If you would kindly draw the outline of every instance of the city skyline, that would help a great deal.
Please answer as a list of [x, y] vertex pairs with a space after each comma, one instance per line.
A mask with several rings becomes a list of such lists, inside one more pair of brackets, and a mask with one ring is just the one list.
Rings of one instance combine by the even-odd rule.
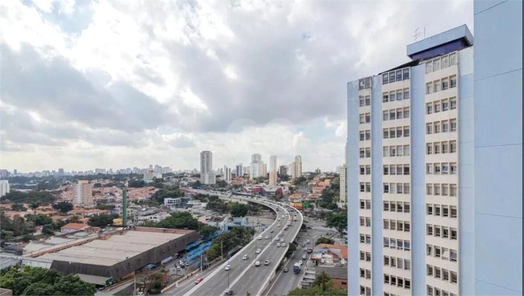
[[[174, 5], [164, 4], [131, 5], [128, 9], [108, 2], [66, 1], [1, 1], [0, 8], [8, 13], [2, 19], [2, 73], [3, 81], [0, 114], [2, 119], [0, 145], [0, 167], [27, 172], [62, 167], [67, 170], [88, 170], [93, 168], [144, 167], [153, 162], [181, 169], [199, 167], [198, 151], [213, 149], [217, 164], [246, 163], [253, 150], [265, 155], [278, 155], [280, 163], [291, 163], [297, 154], [305, 158], [303, 171], [331, 170], [342, 162], [346, 137], [344, 82], [365, 75], [366, 70], [382, 71], [406, 60], [400, 53], [401, 44], [410, 42], [417, 27], [425, 27], [428, 35], [465, 23], [472, 28], [472, 3], [467, 1], [389, 3], [380, 1], [358, 2], [292, 2], [231, 5], [227, 2]], [[375, 21], [385, 12], [411, 21], [392, 25]], [[175, 18], [192, 24], [190, 29], [184, 26], [169, 25]], [[268, 26], [259, 26], [243, 19], [258, 19]], [[446, 16], [432, 15], [431, 10], [447, 10]], [[392, 50], [376, 54], [379, 49], [388, 47]], [[364, 31], [363, 24], [372, 24]]]

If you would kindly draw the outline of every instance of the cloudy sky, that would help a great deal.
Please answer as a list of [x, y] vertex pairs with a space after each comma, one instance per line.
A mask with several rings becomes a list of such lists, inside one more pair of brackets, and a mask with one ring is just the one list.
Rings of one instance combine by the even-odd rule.
[[302, 156], [304, 170], [333, 170], [343, 162], [346, 137], [346, 82], [374, 74], [406, 62], [406, 45], [412, 42], [415, 28], [426, 27], [426, 37], [466, 23], [473, 32], [473, 1], [333, 1], [294, 1], [232, 0], [208, 1], [186, 0], [145, 1], [3, 0], [0, 4], [0, 168], [25, 172], [49, 169], [83, 170], [105, 168], [145, 167], [150, 164], [158, 164], [176, 169], [199, 168], [199, 151], [213, 151], [214, 167], [231, 166], [242, 161], [247, 166], [252, 153], [260, 153], [267, 163], [271, 154], [277, 155], [279, 164], [289, 164], [297, 153]]

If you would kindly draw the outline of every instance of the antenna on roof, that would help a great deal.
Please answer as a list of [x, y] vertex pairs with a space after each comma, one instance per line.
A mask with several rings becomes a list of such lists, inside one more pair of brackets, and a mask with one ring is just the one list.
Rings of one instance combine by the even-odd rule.
[[423, 39], [427, 38], [426, 37], [425, 31], [425, 27], [423, 27], [423, 32], [419, 32], [420, 28], [419, 26], [414, 32], [414, 37], [413, 35], [414, 41], [418, 41], [417, 40], [421, 33], [423, 34]]

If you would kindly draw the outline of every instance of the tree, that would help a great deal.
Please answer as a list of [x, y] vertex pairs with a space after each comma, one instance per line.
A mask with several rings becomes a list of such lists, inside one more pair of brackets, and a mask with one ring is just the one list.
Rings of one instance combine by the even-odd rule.
[[36, 201], [32, 201], [30, 204], [30, 208], [33, 210], [37, 209], [40, 205], [40, 202]]
[[320, 237], [320, 239], [319, 237], [315, 243], [315, 245], [324, 244], [333, 244], [335, 243], [334, 240], [333, 240], [329, 238], [324, 237]]
[[198, 220], [193, 217], [190, 213], [186, 212], [177, 212], [172, 214], [162, 221], [155, 224], [155, 227], [164, 228], [172, 228], [183, 229], [198, 230], [200, 226]]
[[105, 227], [113, 224], [113, 219], [115, 219], [119, 217], [119, 215], [117, 214], [111, 214], [113, 215], [105, 214], [99, 214], [93, 216], [89, 218], [88, 225], [95, 227]]
[[81, 218], [80, 217], [75, 215], [68, 219], [67, 220], [66, 222], [69, 223], [79, 223], [81, 222]]
[[197, 180], [197, 181], [192, 184], [191, 187], [194, 189], [200, 188], [201, 186], [201, 182]]
[[132, 180], [128, 182], [128, 187], [133, 188], [141, 188], [146, 186], [146, 184], [144, 180]]
[[214, 233], [218, 230], [218, 228], [211, 226], [203, 224], [202, 225], [199, 230], [200, 235], [205, 238]]
[[235, 217], [243, 217], [247, 215], [249, 209], [248, 205], [237, 203], [239, 202], [233, 202], [235, 203], [230, 203], [229, 202], [228, 207], [232, 216]]
[[314, 286], [318, 286], [320, 287], [322, 291], [327, 291], [325, 290], [329, 287], [327, 285], [330, 280], [330, 278], [323, 270], [319, 275], [318, 274], [312, 284], [313, 288]]
[[21, 204], [12, 204], [11, 206], [11, 210], [14, 211], [26, 211], [27, 209]]
[[55, 210], [59, 210], [60, 212], [65, 214], [72, 210], [74, 207], [72, 203], [66, 201], [62, 201], [62, 202], [57, 203], [52, 206]]
[[221, 188], [227, 187], [228, 183], [224, 180], [221, 180], [217, 182], [216, 185]]
[[335, 213], [329, 213], [327, 217], [326, 226], [328, 227], [332, 227], [336, 228], [339, 233], [342, 234], [345, 229], [346, 231], [347, 227], [347, 214], [343, 212], [339, 212]]
[[54, 223], [53, 222], [52, 218], [46, 215], [33, 215], [30, 214], [25, 216], [25, 218], [29, 221], [33, 222], [35, 226], [39, 226], [46, 225]]

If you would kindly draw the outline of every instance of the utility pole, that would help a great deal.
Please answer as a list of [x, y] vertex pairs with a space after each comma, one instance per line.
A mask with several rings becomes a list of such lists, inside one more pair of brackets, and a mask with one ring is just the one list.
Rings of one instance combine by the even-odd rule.
[[201, 261], [200, 264], [201, 262], [200, 267], [200, 272], [204, 271], [203, 270], [203, 258], [202, 247], [202, 243], [200, 246], [200, 253], [201, 251], [200, 257]]
[[221, 240], [221, 260], [223, 260], [223, 240]]

